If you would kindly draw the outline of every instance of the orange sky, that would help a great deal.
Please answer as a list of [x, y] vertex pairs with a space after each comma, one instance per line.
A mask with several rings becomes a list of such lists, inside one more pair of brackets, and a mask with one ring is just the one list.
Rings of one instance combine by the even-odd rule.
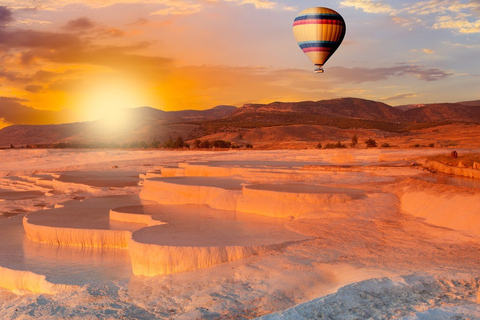
[[106, 116], [119, 108], [149, 106], [163, 110], [204, 109], [223, 104], [239, 106], [252, 102], [318, 100], [350, 96], [386, 102], [391, 105], [413, 103], [446, 102], [480, 99], [478, 87], [479, 63], [480, 3], [473, 1], [449, 1], [432, 0], [424, 2], [406, 1], [402, 7], [394, 7], [399, 2], [366, 0], [324, 1], [324, 5], [339, 11], [347, 22], [347, 35], [342, 45], [325, 66], [326, 74], [314, 76], [312, 65], [295, 43], [291, 30], [294, 17], [305, 8], [316, 5], [316, 1], [275, 0], [122, 0], [76, 0], [3, 0], [0, 10], [0, 127], [15, 123], [53, 123], [92, 120]]

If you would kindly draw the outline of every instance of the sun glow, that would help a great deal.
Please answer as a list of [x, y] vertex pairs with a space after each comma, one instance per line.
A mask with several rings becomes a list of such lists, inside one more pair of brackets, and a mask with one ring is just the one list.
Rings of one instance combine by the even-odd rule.
[[128, 114], [124, 109], [134, 108], [144, 106], [149, 104], [148, 97], [136, 84], [131, 81], [120, 79], [106, 79], [104, 80], [98, 80], [91, 83], [82, 91], [82, 97], [79, 102], [82, 113], [82, 118], [87, 121], [100, 120], [107, 126], [113, 128], [120, 128], [128, 124]]

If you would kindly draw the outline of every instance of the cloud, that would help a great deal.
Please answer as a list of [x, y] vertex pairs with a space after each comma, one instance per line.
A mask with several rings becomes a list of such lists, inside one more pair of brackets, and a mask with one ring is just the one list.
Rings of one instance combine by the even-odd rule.
[[20, 75], [16, 72], [14, 72], [4, 69], [5, 70], [0, 70], [0, 78], [2, 78], [6, 80], [7, 81], [14, 82], [18, 82], [23, 83], [21, 82], [26, 82], [30, 81], [30, 78]]
[[78, 37], [68, 34], [49, 32], [42, 32], [31, 30], [18, 30], [8, 31], [0, 30], [0, 48], [8, 50], [12, 48], [33, 48], [56, 49], [68, 47], [80, 47], [81, 41]]
[[411, 29], [414, 25], [421, 25], [425, 23], [420, 19], [415, 17], [410, 16], [408, 17], [393, 16], [392, 19], [395, 23], [400, 25], [404, 27], [407, 27]]
[[364, 0], [345, 0], [340, 2], [340, 7], [353, 7], [356, 9], [360, 9], [368, 13], [382, 13], [391, 14], [391, 15], [395, 14], [396, 10], [387, 4], [382, 1]]
[[27, 19], [20, 19], [16, 20], [16, 24], [33, 25], [45, 25], [52, 24], [52, 22], [50, 21], [38, 20], [34, 19], [30, 19], [26, 18]]
[[43, 90], [43, 86], [37, 85], [29, 85], [25, 87], [25, 90], [32, 93], [37, 93]]
[[175, 1], [161, 1], [160, 4], [165, 7], [152, 13], [152, 15], [182, 15], [193, 14], [198, 12], [202, 10], [203, 4], [197, 1], [193, 2]]
[[388, 79], [390, 77], [402, 77], [408, 75], [412, 75], [423, 81], [435, 81], [444, 79], [453, 74], [436, 68], [425, 68], [424, 66], [414, 65], [400, 65], [398, 66], [383, 68], [372, 68], [372, 69], [356, 67], [355, 68], [335, 67], [330, 67], [331, 76], [347, 82], [360, 83], [372, 81], [372, 82], [384, 80]]
[[278, 5], [278, 3], [272, 1], [264, 0], [223, 0], [227, 2], [233, 2], [242, 5], [246, 4], [250, 4], [254, 5], [255, 8], [260, 9], [273, 9], [277, 7]]
[[30, 0], [3, 0], [4, 4], [13, 8], [31, 8], [32, 5], [39, 9], [48, 10], [57, 10], [69, 5], [81, 5], [94, 8], [108, 7], [117, 4], [139, 4], [160, 5], [162, 8], [153, 12], [153, 14], [162, 15], [179, 15], [192, 14], [201, 11], [206, 3], [225, 2], [231, 2], [240, 5], [251, 4], [258, 9], [272, 9], [293, 10], [292, 6], [280, 5], [278, 2], [269, 0], [188, 0], [190, 1], [182, 0], [38, 0], [34, 1]]
[[432, 26], [435, 29], [452, 29], [457, 31], [460, 33], [467, 33], [465, 34], [474, 33], [480, 33], [480, 20], [478, 20], [471, 22], [464, 18], [462, 19], [454, 18], [447, 16], [442, 16], [437, 20], [439, 21]]
[[380, 99], [383, 101], [404, 100], [402, 99], [414, 98], [418, 97], [418, 95], [414, 93], [404, 93], [402, 94], [398, 94], [393, 96], [387, 97]]
[[449, 12], [458, 13], [462, 11], [469, 10], [477, 11], [480, 10], [480, 2], [477, 0], [472, 0], [467, 3], [460, 2], [459, 0], [432, 0], [426, 1], [419, 2], [405, 9], [408, 12], [412, 14], [423, 15], [427, 15], [437, 13], [445, 13]]
[[39, 110], [26, 106], [22, 104], [24, 101], [20, 99], [5, 97], [0, 97], [0, 117], [5, 122], [17, 124], [41, 124], [60, 123], [70, 118], [70, 111], [57, 111]]
[[68, 21], [68, 22], [63, 28], [70, 31], [81, 31], [89, 29], [92, 29], [95, 25], [93, 21], [85, 17], [81, 17], [81, 18], [76, 19]]
[[0, 6], [0, 27], [3, 27], [7, 25], [14, 20], [12, 15], [12, 11], [8, 9], [8, 8], [4, 6]]
[[429, 54], [431, 54], [436, 53], [434, 51], [430, 49], [425, 48], [421, 50], [424, 51], [422, 52]]
[[[390, 15], [395, 23], [411, 29], [413, 25], [428, 25], [434, 29], [451, 29], [461, 33], [480, 33], [480, 4], [480, 0], [471, 0], [465, 3], [458, 0], [433, 0], [418, 2], [412, 5], [401, 8], [395, 8], [381, 1], [367, 0], [344, 0], [340, 2], [340, 6], [345, 7], [351, 7], [362, 10], [367, 13], [386, 14]], [[431, 17], [426, 18], [425, 16], [433, 16], [433, 22]]]

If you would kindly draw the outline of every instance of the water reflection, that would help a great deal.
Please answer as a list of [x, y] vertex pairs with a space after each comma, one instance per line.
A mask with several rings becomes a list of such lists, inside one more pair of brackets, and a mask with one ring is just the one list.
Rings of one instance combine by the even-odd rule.
[[57, 283], [81, 285], [120, 279], [129, 278], [132, 274], [130, 258], [127, 250], [123, 249], [109, 248], [95, 248], [83, 247], [63, 246], [37, 243], [25, 238], [23, 242], [24, 266], [28, 270], [36, 273], [45, 275], [50, 282]]
[[22, 223], [23, 214], [9, 218], [0, 218], [0, 266], [15, 270], [29, 271], [46, 276], [48, 281], [56, 283], [82, 285], [129, 278], [132, 274], [130, 258], [127, 249], [105, 249], [50, 245], [33, 242], [26, 237]]
[[429, 182], [448, 185], [465, 187], [476, 188], [480, 188], [480, 180], [478, 179], [466, 177], [456, 176], [451, 176], [443, 174], [430, 174], [418, 176], [419, 179]]

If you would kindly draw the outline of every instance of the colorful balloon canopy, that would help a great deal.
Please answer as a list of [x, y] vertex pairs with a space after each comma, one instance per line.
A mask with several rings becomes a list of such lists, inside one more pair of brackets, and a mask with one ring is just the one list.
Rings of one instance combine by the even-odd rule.
[[294, 35], [299, 46], [308, 57], [317, 67], [315, 70], [316, 74], [324, 72], [322, 67], [325, 63], [337, 49], [343, 40], [346, 30], [346, 25], [344, 19], [335, 11], [331, 9], [322, 7], [314, 7], [301, 11], [294, 20], [293, 29]]

